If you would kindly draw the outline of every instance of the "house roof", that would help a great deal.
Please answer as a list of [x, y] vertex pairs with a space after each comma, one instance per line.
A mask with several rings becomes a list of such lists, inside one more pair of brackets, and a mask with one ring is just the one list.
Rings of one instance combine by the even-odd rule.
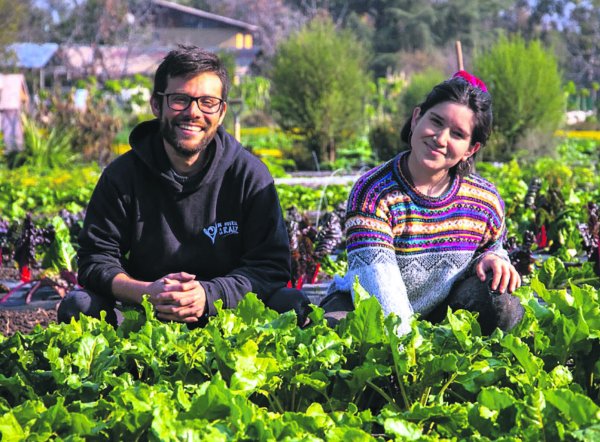
[[96, 74], [103, 73], [111, 77], [117, 77], [125, 75], [142, 74], [152, 74], [169, 51], [161, 48], [129, 48], [122, 46], [96, 46], [74, 45], [61, 47], [56, 60], [59, 70], [61, 66], [81, 72], [91, 69]]
[[30, 69], [43, 68], [57, 51], [59, 47], [59, 45], [55, 43], [44, 43], [40, 44], [34, 43], [14, 43], [8, 46], [8, 50], [13, 52], [16, 57], [16, 61], [13, 63], [9, 63], [17, 67]]
[[212, 20], [232, 26], [245, 29], [250, 32], [257, 32], [260, 27], [241, 21], [237, 20], [211, 13], [195, 8], [190, 7], [164, 0], [152, 0], [152, 3], [159, 6], [176, 10], [193, 15]]

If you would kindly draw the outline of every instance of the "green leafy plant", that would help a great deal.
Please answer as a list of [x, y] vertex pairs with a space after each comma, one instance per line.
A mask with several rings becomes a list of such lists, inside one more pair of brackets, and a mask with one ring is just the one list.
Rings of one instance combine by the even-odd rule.
[[598, 366], [600, 315], [597, 291], [588, 286], [571, 286], [571, 291], [548, 289], [536, 278], [531, 287], [518, 291], [525, 308], [525, 319], [510, 333], [497, 332], [483, 337], [476, 317], [465, 311], [449, 312], [443, 323], [434, 325], [415, 318], [408, 336], [396, 335], [400, 319], [393, 314], [385, 318], [377, 301], [355, 285], [356, 307], [335, 329], [329, 328], [319, 307], [310, 314], [311, 326], [299, 329], [293, 312], [281, 314], [268, 310], [254, 294], [248, 294], [233, 311], [217, 304], [217, 313], [204, 328], [190, 330], [183, 324], [158, 322], [150, 304], [144, 300], [143, 310], [127, 310], [123, 324], [116, 330], [104, 321], [84, 317], [75, 322], [35, 329], [31, 334], [0, 338], [0, 430], [3, 440], [61, 438], [167, 440], [190, 438], [201, 440], [348, 440], [380, 441], [394, 439], [427, 441], [448, 440], [589, 440], [600, 425]]
[[25, 150], [20, 154], [21, 158], [17, 162], [23, 165], [26, 165], [38, 170], [62, 168], [67, 166], [78, 160], [79, 156], [74, 152], [72, 144], [74, 139], [74, 133], [66, 128], [54, 127], [49, 130], [44, 129], [33, 120], [28, 118], [24, 118], [23, 125], [25, 144]]

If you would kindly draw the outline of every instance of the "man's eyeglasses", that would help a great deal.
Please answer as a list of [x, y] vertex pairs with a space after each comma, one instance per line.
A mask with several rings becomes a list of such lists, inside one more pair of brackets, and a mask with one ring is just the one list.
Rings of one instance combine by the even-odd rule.
[[201, 111], [206, 114], [213, 114], [220, 111], [224, 102], [221, 98], [209, 96], [192, 97], [186, 94], [180, 93], [173, 93], [167, 94], [160, 92], [156, 94], [166, 97], [168, 107], [175, 111], [184, 111], [189, 108], [189, 107], [194, 100]]

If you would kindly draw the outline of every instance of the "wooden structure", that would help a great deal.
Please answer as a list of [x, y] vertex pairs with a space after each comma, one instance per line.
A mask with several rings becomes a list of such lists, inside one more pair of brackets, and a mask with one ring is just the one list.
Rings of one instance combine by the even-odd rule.
[[259, 49], [255, 44], [255, 37], [259, 30], [257, 26], [165, 0], [149, 0], [149, 12], [138, 18], [131, 16], [128, 20], [132, 26], [132, 35], [128, 42], [113, 46], [91, 45], [70, 45], [19, 43], [11, 46], [16, 61], [3, 64], [18, 68], [39, 71], [39, 89], [45, 88], [47, 77], [53, 78], [53, 82], [69, 83], [73, 80], [93, 75], [102, 78], [117, 78], [139, 74], [152, 76], [158, 65], [167, 53], [178, 44], [193, 44], [215, 52], [229, 52], [236, 58], [236, 77], [245, 74]]
[[172, 2], [163, 0], [152, 0], [153, 8], [153, 26], [155, 34], [154, 44], [158, 46], [170, 46], [176, 44], [191, 44], [214, 50], [250, 50], [254, 48], [254, 38], [259, 29], [257, 26]]

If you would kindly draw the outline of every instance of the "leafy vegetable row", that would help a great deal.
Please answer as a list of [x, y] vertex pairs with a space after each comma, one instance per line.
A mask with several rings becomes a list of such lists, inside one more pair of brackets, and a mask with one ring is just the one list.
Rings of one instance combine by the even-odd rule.
[[[322, 310], [314, 308], [308, 328], [297, 328], [294, 313], [279, 315], [265, 307], [254, 295], [248, 295], [235, 310], [220, 309], [205, 328], [190, 330], [184, 325], [156, 321], [150, 303], [144, 303], [144, 311], [128, 310], [124, 324], [117, 331], [103, 321], [85, 318], [67, 325], [55, 325], [0, 340], [0, 432], [3, 440], [48, 439], [123, 440], [387, 440], [394, 437], [406, 440], [595, 440], [600, 430], [600, 308], [597, 289], [572, 285], [566, 290], [549, 290], [536, 274], [530, 286], [518, 291], [526, 310], [524, 321], [508, 335], [497, 330], [490, 336], [482, 336], [477, 320], [467, 311], [451, 312], [441, 325], [414, 319], [411, 333], [400, 338], [394, 333], [400, 322], [394, 314], [384, 319], [380, 305], [358, 287], [357, 309], [334, 329], [327, 327]], [[556, 270], [557, 262], [548, 261], [546, 276]]]

